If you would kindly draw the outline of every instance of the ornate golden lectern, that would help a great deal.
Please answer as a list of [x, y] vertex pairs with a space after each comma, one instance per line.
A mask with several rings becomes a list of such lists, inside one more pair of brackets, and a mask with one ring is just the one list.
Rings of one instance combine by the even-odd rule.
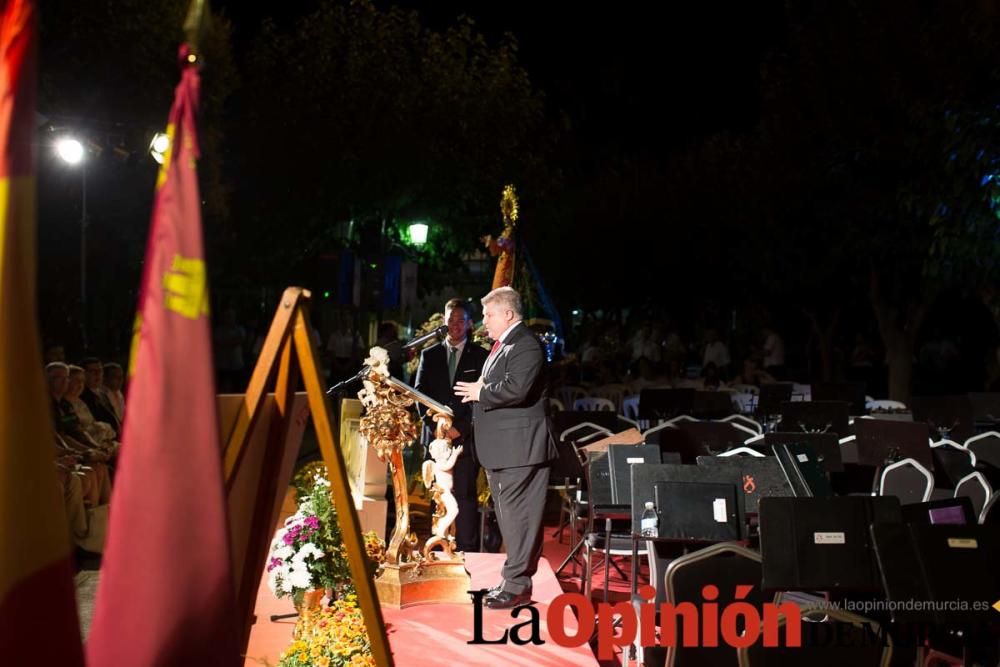
[[[366, 362], [368, 369], [364, 381], [365, 388], [358, 394], [366, 410], [361, 419], [360, 432], [377, 453], [380, 460], [387, 463], [392, 477], [395, 501], [395, 525], [388, 544], [382, 569], [375, 582], [380, 604], [401, 608], [417, 604], [438, 603], [470, 603], [471, 578], [465, 568], [463, 553], [454, 551], [453, 524], [445, 537], [433, 533], [422, 548], [418, 548], [418, 539], [411, 533], [407, 482], [402, 451], [418, 437], [420, 425], [410, 407], [418, 402], [425, 406], [436, 424], [435, 438], [450, 441], [447, 434], [452, 425], [453, 413], [451, 409], [389, 375], [387, 368], [388, 356], [382, 348], [373, 348]], [[444, 513], [443, 505], [439, 503], [434, 517], [435, 525]]]

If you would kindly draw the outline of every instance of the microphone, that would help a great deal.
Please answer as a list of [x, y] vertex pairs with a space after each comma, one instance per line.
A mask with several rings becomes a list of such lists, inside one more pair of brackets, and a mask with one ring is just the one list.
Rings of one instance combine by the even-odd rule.
[[367, 376], [371, 366], [365, 365], [352, 377], [341, 381], [329, 388], [326, 392], [327, 395], [332, 395], [344, 387]]
[[448, 331], [448, 325], [442, 325], [429, 332], [411, 340], [402, 346], [404, 350], [415, 347], [433, 338], [445, 336]]

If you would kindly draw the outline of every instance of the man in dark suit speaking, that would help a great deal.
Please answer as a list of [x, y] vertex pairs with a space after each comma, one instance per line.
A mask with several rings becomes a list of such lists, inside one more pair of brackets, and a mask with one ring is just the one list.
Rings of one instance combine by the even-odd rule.
[[474, 426], [479, 460], [486, 470], [500, 529], [506, 545], [507, 558], [502, 571], [502, 581], [484, 598], [484, 606], [494, 609], [509, 609], [531, 600], [531, 577], [536, 572], [542, 546], [541, 525], [549, 476], [549, 462], [558, 456], [549, 432], [545, 411], [543, 370], [545, 358], [541, 343], [535, 334], [522, 323], [522, 305], [520, 295], [510, 287], [500, 287], [483, 296], [484, 325], [494, 342], [479, 379], [474, 382], [456, 381], [455, 392], [465, 402], [474, 402]]
[[[452, 408], [454, 415], [450, 436], [454, 446], [462, 446], [463, 450], [453, 469], [454, 482], [453, 493], [460, 511], [456, 520], [456, 543], [459, 551], [479, 551], [478, 524], [477, 482], [479, 467], [475, 452], [471, 406], [459, 400], [452, 388], [457, 381], [475, 379], [479, 377], [488, 352], [472, 341], [469, 336], [472, 324], [467, 304], [462, 299], [452, 299], [445, 304], [444, 315], [448, 330], [447, 338], [443, 343], [429, 347], [422, 352], [415, 380], [415, 389]], [[428, 427], [433, 435], [435, 424], [425, 418]]]

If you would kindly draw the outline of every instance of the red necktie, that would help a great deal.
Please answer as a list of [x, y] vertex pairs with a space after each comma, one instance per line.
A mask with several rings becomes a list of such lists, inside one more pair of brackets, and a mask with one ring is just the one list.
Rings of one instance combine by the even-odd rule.
[[499, 348], [501, 344], [501, 340], [496, 340], [493, 344], [490, 352], [490, 356], [493, 356]]

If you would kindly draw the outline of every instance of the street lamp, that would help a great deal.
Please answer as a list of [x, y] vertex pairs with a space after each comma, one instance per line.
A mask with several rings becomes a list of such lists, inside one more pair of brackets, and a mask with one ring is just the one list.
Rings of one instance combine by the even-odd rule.
[[83, 144], [77, 139], [70, 137], [66, 137], [56, 141], [55, 150], [60, 159], [72, 166], [80, 165], [82, 184], [82, 199], [80, 224], [81, 234], [80, 259], [80, 294], [81, 306], [80, 323], [83, 347], [88, 349], [86, 319], [87, 312], [86, 267], [86, 236], [87, 202], [85, 152]]
[[408, 230], [410, 241], [413, 245], [420, 247], [426, 244], [429, 228], [427, 224], [420, 222], [409, 224]]

